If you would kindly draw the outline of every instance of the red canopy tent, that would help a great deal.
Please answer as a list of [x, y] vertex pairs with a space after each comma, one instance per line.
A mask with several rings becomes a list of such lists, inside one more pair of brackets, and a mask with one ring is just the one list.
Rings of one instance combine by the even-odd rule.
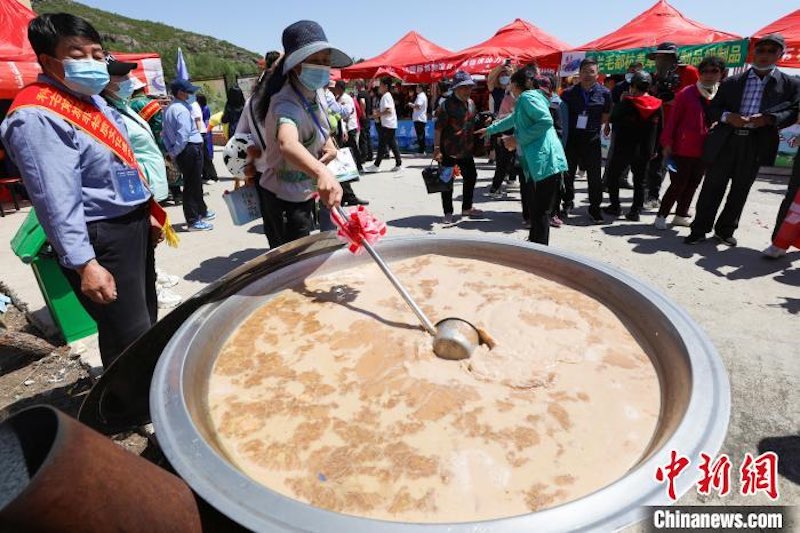
[[620, 28], [613, 32], [580, 46], [577, 50], [595, 50], [599, 51], [622, 50], [655, 46], [663, 42], [672, 42], [678, 45], [694, 45], [727, 41], [742, 39], [741, 36], [717, 30], [693, 20], [687, 18], [665, 0], [659, 0], [654, 6], [639, 15]]
[[36, 56], [28, 41], [27, 34], [28, 22], [37, 15], [17, 1], [0, 2], [0, 61], [36, 61]]
[[137, 67], [130, 73], [147, 84], [146, 93], [153, 95], [162, 95], [167, 93], [160, 56], [155, 53], [132, 53], [110, 52], [114, 57], [120, 61], [131, 62], [137, 63]]
[[371, 79], [384, 75], [392, 75], [405, 81], [422, 83], [429, 82], [433, 79], [431, 69], [418, 71], [416, 66], [422, 64], [430, 64], [445, 55], [451, 54], [449, 50], [443, 48], [429, 41], [415, 31], [410, 31], [389, 49], [375, 57], [341, 70], [341, 76], [345, 79]]
[[[27, 38], [27, 28], [30, 21], [36, 17], [35, 13], [16, 1], [0, 1], [0, 99], [13, 99], [22, 87], [34, 81], [41, 72], [36, 56]], [[132, 73], [148, 84], [149, 92], [163, 94], [165, 90], [162, 70], [159, 55], [151, 53], [123, 53], [111, 52], [121, 61], [137, 62], [138, 66]]]
[[463, 70], [471, 74], [486, 74], [507, 59], [512, 59], [517, 63], [526, 63], [535, 61], [543, 68], [558, 68], [560, 60], [561, 51], [571, 49], [570, 45], [547, 33], [527, 21], [517, 18], [511, 23], [499, 29], [494, 36], [483, 42], [440, 59], [452, 66], [446, 70], [449, 76], [459, 70]]
[[780, 33], [786, 41], [786, 48], [783, 58], [778, 65], [791, 68], [800, 68], [800, 8], [794, 12], [790, 13], [758, 31], [754, 35], [754, 37], [760, 37], [774, 33]]
[[12, 99], [22, 87], [36, 79], [40, 71], [35, 54], [27, 39], [27, 27], [30, 20], [37, 15], [16, 1], [0, 2], [0, 99]]

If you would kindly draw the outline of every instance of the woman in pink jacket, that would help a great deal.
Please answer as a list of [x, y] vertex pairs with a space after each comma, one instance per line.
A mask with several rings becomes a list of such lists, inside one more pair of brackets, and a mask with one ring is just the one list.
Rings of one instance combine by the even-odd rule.
[[698, 82], [681, 90], [675, 97], [672, 110], [661, 136], [661, 144], [665, 161], [670, 161], [674, 163], [670, 169], [670, 185], [663, 198], [654, 224], [657, 229], [663, 230], [667, 228], [666, 218], [677, 202], [676, 213], [672, 223], [677, 226], [690, 226], [689, 209], [696, 191], [702, 180], [705, 170], [702, 158], [704, 144], [708, 133], [708, 127], [705, 117], [705, 109], [716, 94], [721, 79], [726, 69], [725, 63], [720, 57], [705, 57], [698, 67], [700, 78]]

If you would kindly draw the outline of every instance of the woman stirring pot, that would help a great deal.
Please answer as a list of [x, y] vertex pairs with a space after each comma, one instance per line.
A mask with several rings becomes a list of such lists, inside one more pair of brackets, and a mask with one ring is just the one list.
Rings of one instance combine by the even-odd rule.
[[331, 67], [341, 68], [352, 64], [351, 58], [329, 43], [321, 26], [314, 21], [299, 21], [286, 28], [281, 37], [285, 52], [267, 83], [268, 110], [265, 121], [267, 164], [257, 187], [265, 223], [265, 230], [271, 249], [310, 234], [313, 228], [314, 193], [318, 192], [322, 203], [328, 207], [339, 206], [342, 196], [342, 188], [326, 165], [336, 158], [337, 150], [332, 139], [319, 91], [328, 86]]

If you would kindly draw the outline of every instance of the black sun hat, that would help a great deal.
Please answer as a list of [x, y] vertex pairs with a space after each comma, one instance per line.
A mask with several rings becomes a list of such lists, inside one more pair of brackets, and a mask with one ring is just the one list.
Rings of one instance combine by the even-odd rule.
[[282, 40], [285, 56], [285, 62], [283, 72], [285, 74], [310, 56], [324, 50], [330, 50], [331, 54], [330, 66], [336, 68], [343, 68], [353, 64], [352, 58], [339, 49], [330, 44], [322, 28], [317, 22], [306, 20], [301, 20], [289, 26], [283, 31]]

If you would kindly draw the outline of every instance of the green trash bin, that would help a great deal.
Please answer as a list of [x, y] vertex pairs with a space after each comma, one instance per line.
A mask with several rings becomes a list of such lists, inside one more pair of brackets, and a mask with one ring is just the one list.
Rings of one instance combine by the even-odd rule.
[[25, 263], [30, 264], [48, 308], [55, 323], [61, 331], [65, 340], [70, 343], [91, 335], [97, 332], [96, 322], [87, 314], [60, 268], [57, 257], [46, 239], [45, 233], [39, 222], [34, 210], [32, 209], [12, 240], [11, 246], [15, 254]]

